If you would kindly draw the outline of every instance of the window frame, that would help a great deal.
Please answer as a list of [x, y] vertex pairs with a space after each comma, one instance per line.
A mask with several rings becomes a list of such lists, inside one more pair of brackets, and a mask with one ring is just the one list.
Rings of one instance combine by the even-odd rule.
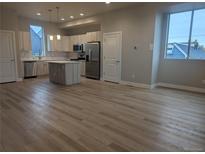
[[[205, 61], [205, 57], [204, 59], [194, 59], [190, 58], [190, 52], [191, 42], [192, 34], [193, 24], [194, 16], [194, 12], [198, 10], [202, 10], [205, 9], [205, 8], [199, 8], [197, 9], [193, 9], [184, 11], [172, 12], [167, 14], [166, 29], [165, 36], [166, 34], [165, 40], [165, 44], [164, 59], [167, 60], [189, 60], [194, 61], [192, 60], [201, 61]], [[170, 21], [170, 15], [173, 14], [186, 12], [190, 12], [191, 10], [191, 20], [189, 32], [188, 47], [188, 55], [187, 57], [183, 59], [171, 58], [167, 58], [167, 54], [168, 40], [169, 35]]]
[[[46, 52], [45, 47], [46, 46], [45, 43], [45, 34], [44, 27], [41, 25], [34, 24], [30, 24], [29, 27], [29, 32], [31, 32], [30, 28], [31, 30], [31, 26], [37, 26], [42, 28], [42, 50], [41, 55], [39, 54], [38, 56], [34, 55], [33, 54], [33, 50], [32, 52], [32, 56], [37, 57], [39, 57], [46, 56]], [[32, 38], [31, 39], [31, 47], [32, 45]], [[30, 33], [30, 37], [32, 37], [31, 35]], [[31, 48], [32, 50], [32, 47]]]

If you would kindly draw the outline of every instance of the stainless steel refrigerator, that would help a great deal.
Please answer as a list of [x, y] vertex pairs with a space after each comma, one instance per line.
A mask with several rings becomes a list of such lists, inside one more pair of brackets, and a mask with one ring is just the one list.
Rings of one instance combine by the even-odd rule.
[[84, 45], [85, 57], [86, 61], [85, 72], [85, 76], [88, 78], [98, 79], [99, 81], [100, 77], [100, 42], [88, 42], [90, 43], [85, 43]]

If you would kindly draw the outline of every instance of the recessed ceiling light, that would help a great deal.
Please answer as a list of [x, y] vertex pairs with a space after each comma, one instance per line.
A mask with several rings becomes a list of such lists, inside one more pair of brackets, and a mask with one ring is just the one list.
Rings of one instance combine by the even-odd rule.
[[82, 13], [80, 13], [80, 16], [84, 16], [84, 14]]
[[104, 3], [109, 4], [111, 3], [108, 1]]
[[37, 16], [40, 16], [42, 14], [40, 13], [36, 13]]
[[64, 21], [66, 19], [62, 18], [61, 17], [61, 21]]
[[70, 16], [71, 19], [75, 18], [73, 17], [75, 16]]

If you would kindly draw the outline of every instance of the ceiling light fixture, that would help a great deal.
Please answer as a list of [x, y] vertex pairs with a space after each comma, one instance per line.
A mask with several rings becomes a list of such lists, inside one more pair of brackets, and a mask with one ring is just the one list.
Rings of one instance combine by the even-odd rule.
[[80, 16], [84, 16], [84, 14], [82, 13], [80, 13]]
[[73, 17], [75, 16], [70, 16], [71, 19], [75, 18]]
[[53, 39], [53, 35], [50, 35], [49, 38], [52, 42]]
[[111, 3], [108, 1], [104, 3], [109, 4]]
[[61, 17], [61, 21], [64, 21], [66, 19], [62, 18]]
[[38, 16], [40, 16], [42, 14], [38, 12], [38, 13], [35, 14]]
[[[56, 6], [57, 14], [57, 24], [59, 21], [59, 9], [61, 8], [57, 7]], [[57, 40], [61, 40], [61, 35], [59, 34], [57, 34]]]
[[61, 35], [57, 34], [57, 40], [60, 40], [61, 39]]

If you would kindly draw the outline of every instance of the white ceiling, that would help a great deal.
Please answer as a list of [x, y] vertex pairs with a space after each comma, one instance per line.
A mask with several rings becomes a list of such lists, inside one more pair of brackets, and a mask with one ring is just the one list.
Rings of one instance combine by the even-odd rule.
[[[56, 7], [60, 7], [59, 16], [59, 18], [65, 18], [65, 21], [71, 21], [75, 19], [83, 18], [91, 16], [98, 14], [105, 13], [105, 12], [125, 7], [127, 7], [138, 3], [125, 3], [120, 2], [120, 3], [115, 2], [108, 4], [103, 3], [105, 2], [95, 2], [97, 3], [91, 2], [34, 2], [30, 3], [22, 2], [11, 2], [9, 3], [3, 3], [3, 6], [14, 10], [21, 16], [27, 17], [31, 18], [45, 21], [49, 21], [49, 16], [48, 9], [52, 9], [51, 22], [56, 22], [57, 21], [56, 16]], [[37, 12], [41, 12], [41, 16], [37, 16], [36, 14]], [[80, 13], [84, 13], [85, 15], [81, 18]], [[74, 19], [70, 19], [71, 15], [75, 17]]]

